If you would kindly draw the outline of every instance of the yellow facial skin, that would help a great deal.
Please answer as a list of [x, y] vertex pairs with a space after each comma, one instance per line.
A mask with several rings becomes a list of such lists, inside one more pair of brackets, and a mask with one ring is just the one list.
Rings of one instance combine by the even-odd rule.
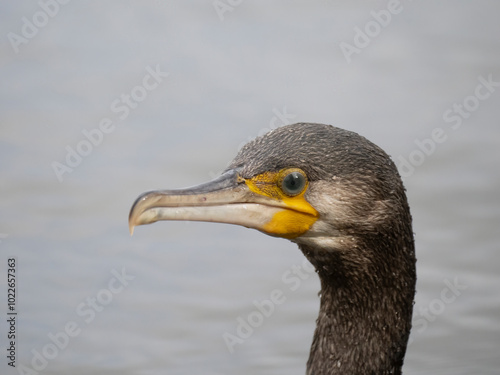
[[[295, 168], [286, 168], [276, 172], [265, 172], [249, 179], [245, 179], [245, 183], [252, 192], [271, 198], [275, 199], [285, 204], [287, 208], [273, 215], [270, 221], [263, 228], [265, 232], [271, 235], [292, 239], [300, 236], [309, 230], [319, 216], [318, 212], [311, 206], [304, 196], [307, 190], [309, 183], [305, 174], [301, 169]], [[292, 196], [285, 193], [282, 188], [283, 179], [292, 172], [297, 172], [303, 175], [306, 180], [306, 183], [302, 191], [296, 195]]]

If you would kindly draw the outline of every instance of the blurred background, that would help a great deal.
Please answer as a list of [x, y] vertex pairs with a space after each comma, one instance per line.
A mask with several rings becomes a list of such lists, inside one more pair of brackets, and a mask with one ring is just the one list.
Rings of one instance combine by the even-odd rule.
[[[399, 167], [406, 186], [414, 220], [418, 260], [418, 280], [413, 329], [404, 367], [405, 374], [497, 374], [500, 367], [500, 322], [498, 230], [500, 222], [500, 121], [500, 4], [496, 1], [273, 1], [99, 1], [71, 2], [45, 0], [1, 3], [0, 77], [0, 205], [0, 319], [1, 373], [98, 374], [304, 374], [319, 304], [319, 282], [294, 244], [236, 226], [202, 223], [162, 223], [137, 228], [132, 238], [128, 231], [128, 212], [137, 195], [150, 189], [187, 187], [218, 176], [245, 142], [276, 127], [296, 122], [322, 122], [358, 132], [386, 150]], [[17, 282], [16, 370], [7, 365], [7, 259], [16, 257]], [[269, 298], [274, 289], [282, 292], [286, 301], [259, 321], [256, 304]]]

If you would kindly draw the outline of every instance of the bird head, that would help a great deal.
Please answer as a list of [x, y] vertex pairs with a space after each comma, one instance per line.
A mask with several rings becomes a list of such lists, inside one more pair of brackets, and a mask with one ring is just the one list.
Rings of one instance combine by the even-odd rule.
[[327, 125], [306, 123], [299, 123], [278, 128], [250, 142], [244, 146], [221, 176], [212, 181], [186, 189], [150, 191], [139, 196], [131, 208], [129, 222], [131, 234], [136, 226], [163, 220], [179, 220], [202, 221], [235, 224], [258, 230], [272, 236], [283, 237], [299, 244], [325, 248], [334, 248], [346, 246], [356, 240], [358, 234], [381, 231], [388, 226], [387, 220], [397, 207], [395, 203], [404, 191], [394, 164], [384, 151], [358, 134]]

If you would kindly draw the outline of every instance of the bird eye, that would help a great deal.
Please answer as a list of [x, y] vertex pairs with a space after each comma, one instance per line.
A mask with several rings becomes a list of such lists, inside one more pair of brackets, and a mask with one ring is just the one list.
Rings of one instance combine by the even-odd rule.
[[306, 185], [306, 179], [305, 174], [295, 171], [286, 175], [283, 179], [281, 185], [282, 189], [284, 193], [290, 196], [294, 196], [300, 194], [304, 189]]

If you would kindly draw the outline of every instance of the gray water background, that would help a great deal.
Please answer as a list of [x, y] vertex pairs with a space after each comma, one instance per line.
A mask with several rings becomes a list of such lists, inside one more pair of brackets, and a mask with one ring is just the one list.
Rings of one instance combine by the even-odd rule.
[[[130, 206], [139, 194], [150, 189], [184, 187], [207, 181], [224, 169], [243, 143], [275, 126], [302, 121], [328, 123], [358, 132], [384, 148], [401, 167], [401, 158], [414, 161], [414, 171], [404, 170], [416, 235], [418, 274], [414, 327], [404, 366], [405, 374], [498, 374], [500, 366], [499, 226], [500, 222], [500, 88], [480, 89], [483, 99], [473, 99], [482, 79], [500, 82], [500, 4], [495, 1], [401, 1], [385, 27], [375, 27], [373, 13], [388, 8], [388, 1], [341, 2], [337, 1], [236, 1], [219, 17], [213, 2], [175, 1], [76, 1], [53, 8], [45, 23], [39, 2], [3, 2], [0, 6], [0, 158], [0, 314], [0, 374], [22, 373], [6, 365], [7, 328], [6, 283], [7, 258], [17, 257], [17, 365], [33, 369], [32, 358], [45, 350], [50, 357], [41, 374], [303, 374], [317, 315], [319, 282], [315, 273], [303, 271], [303, 281], [290, 273], [303, 263], [303, 256], [293, 243], [236, 226], [201, 223], [161, 223], [137, 228], [133, 238], [128, 234], [127, 217]], [[285, 301], [230, 353], [222, 335], [236, 333], [238, 322], [257, 311], [254, 302], [269, 299], [273, 290], [282, 291]], [[368, 28], [375, 36], [348, 61], [340, 46], [355, 45], [356, 30]], [[88, 151], [82, 130], [94, 130], [108, 118], [113, 129]], [[89, 154], [58, 179], [53, 163], [66, 164], [67, 154], [78, 147]], [[136, 95], [147, 94], [129, 113], [113, 111], [112, 103], [134, 90]], [[49, 335], [63, 332], [68, 323], [76, 325], [79, 333], [52, 353]], [[14, 48], [9, 32], [22, 36], [23, 18], [40, 23], [37, 33]], [[139, 88], [151, 67], [170, 74], [149, 91]], [[131, 278], [116, 294], [109, 291], [115, 272], [125, 272]], [[447, 122], [443, 117], [455, 104], [469, 105], [464, 117]], [[425, 156], [417, 146], [439, 132], [442, 142], [429, 145]], [[100, 298], [96, 309], [89, 307], [89, 298]]]

